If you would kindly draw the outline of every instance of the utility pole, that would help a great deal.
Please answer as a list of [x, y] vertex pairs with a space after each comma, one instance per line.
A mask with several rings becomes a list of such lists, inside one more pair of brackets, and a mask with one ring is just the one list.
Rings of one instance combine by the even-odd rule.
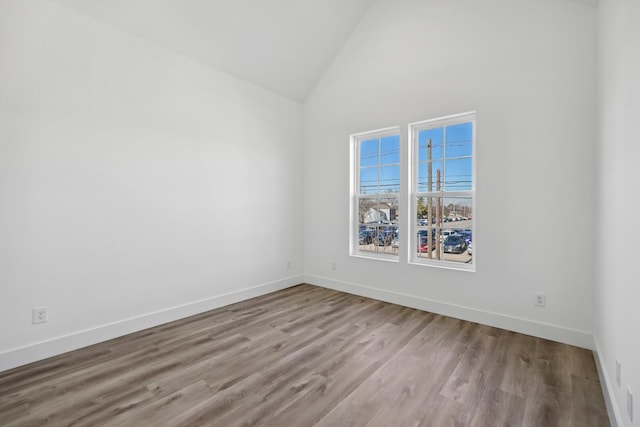
[[[437, 260], [441, 260], [440, 230], [441, 226], [441, 213], [442, 211], [441, 206], [442, 202], [440, 196], [437, 196], [436, 199], [436, 258]], [[441, 185], [440, 178], [440, 169], [437, 169], [436, 174], [436, 190], [439, 195]]]
[[[427, 208], [428, 216], [427, 220], [428, 222], [427, 250], [428, 258], [431, 259], [433, 247], [432, 246], [432, 218], [433, 214], [432, 209], [432, 198], [430, 195], [428, 198], [428, 204]], [[433, 191], [432, 184], [432, 141], [429, 137], [427, 144], [427, 154], [428, 182], [428, 190], [430, 193]]]

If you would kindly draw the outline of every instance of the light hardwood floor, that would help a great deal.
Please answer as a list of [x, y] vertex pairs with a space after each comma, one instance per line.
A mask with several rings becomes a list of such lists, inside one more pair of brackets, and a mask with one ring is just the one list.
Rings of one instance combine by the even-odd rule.
[[609, 426], [593, 356], [590, 351], [533, 337], [309, 285], [302, 285], [170, 323], [12, 370], [0, 373], [0, 426], [199, 426], [422, 426]]

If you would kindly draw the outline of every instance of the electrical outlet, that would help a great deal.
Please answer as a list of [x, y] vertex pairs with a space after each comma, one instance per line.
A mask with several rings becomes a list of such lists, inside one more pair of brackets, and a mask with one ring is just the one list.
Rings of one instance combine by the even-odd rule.
[[620, 387], [621, 385], [621, 364], [617, 359], [616, 362], [616, 381], [618, 386]]
[[48, 321], [48, 307], [37, 307], [32, 309], [32, 323], [35, 324], [44, 323]]
[[536, 293], [535, 296], [535, 300], [534, 305], [540, 307], [545, 307], [546, 305], [546, 294], [542, 293]]
[[627, 386], [627, 410], [630, 420], [633, 421], [633, 395], [630, 386]]

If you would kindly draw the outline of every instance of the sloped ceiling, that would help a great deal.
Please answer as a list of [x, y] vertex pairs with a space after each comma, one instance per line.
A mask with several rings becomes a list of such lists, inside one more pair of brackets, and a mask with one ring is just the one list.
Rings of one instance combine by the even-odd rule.
[[304, 101], [367, 10], [372, 0], [53, 0], [97, 19], [189, 56], [199, 61], [297, 101]]

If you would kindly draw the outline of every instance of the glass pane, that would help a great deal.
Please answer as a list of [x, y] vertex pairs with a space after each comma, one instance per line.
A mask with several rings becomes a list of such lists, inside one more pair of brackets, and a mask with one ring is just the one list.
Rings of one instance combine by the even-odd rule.
[[361, 252], [369, 252], [373, 254], [383, 254], [398, 255], [399, 245], [398, 219], [399, 215], [398, 208], [399, 202], [398, 198], [382, 198], [380, 199], [359, 199], [359, 206], [358, 250]]
[[389, 221], [390, 222], [397, 225], [399, 218], [399, 201], [398, 197], [387, 197], [379, 199], [379, 210], [385, 212]]
[[360, 166], [371, 166], [378, 165], [379, 147], [378, 143], [378, 139], [373, 139], [360, 142]]
[[442, 206], [443, 214], [443, 228], [441, 232], [442, 238], [441, 242], [442, 248], [442, 255], [444, 260], [463, 263], [470, 263], [472, 258], [472, 250], [469, 249], [469, 245], [472, 244], [472, 197], [460, 197], [458, 198], [443, 198]]
[[437, 218], [436, 213], [436, 197], [418, 197], [416, 200], [417, 226], [416, 236], [414, 236], [415, 248], [418, 258], [434, 259], [436, 254], [435, 249], [436, 238], [435, 238]]
[[417, 190], [419, 192], [433, 191], [428, 188], [428, 181], [427, 177], [428, 171], [427, 164], [426, 162], [422, 162], [418, 164]]
[[432, 172], [431, 173], [432, 180], [431, 183], [431, 187], [429, 187], [428, 173], [428, 169], [429, 165], [428, 162], [418, 163], [418, 179], [417, 184], [418, 190], [416, 191], [423, 192], [438, 191], [437, 184], [437, 170], [440, 170], [441, 181], [441, 185], [440, 190], [444, 190], [443, 186], [444, 184], [443, 166], [441, 161], [435, 161], [431, 163]]
[[446, 160], [446, 175], [444, 181], [444, 190], [449, 191], [455, 191], [472, 190], [472, 158], [462, 158], [464, 159]]
[[[432, 162], [432, 172], [431, 170], [432, 183], [433, 191], [436, 191], [443, 190], [444, 177], [443, 172], [443, 166], [442, 161], [436, 161]], [[438, 189], [437, 184], [437, 173], [438, 169], [440, 172], [440, 189]]]
[[471, 122], [467, 122], [446, 127], [446, 157], [449, 158], [467, 156], [472, 156], [472, 147], [473, 127]]
[[359, 190], [360, 194], [373, 194], [378, 192], [378, 167], [370, 167], [366, 168], [360, 169], [360, 186]]
[[428, 160], [428, 147], [429, 139], [431, 139], [431, 146], [432, 148], [431, 159], [441, 159], [443, 156], [443, 128], [435, 128], [433, 129], [429, 129], [423, 130], [418, 133], [418, 143], [419, 141], [418, 150], [419, 150], [418, 155], [420, 161], [424, 161]]
[[441, 260], [463, 263], [470, 263], [472, 259], [472, 197], [459, 197], [455, 198], [445, 197], [420, 197], [415, 200], [418, 219], [417, 232], [415, 238], [415, 249], [418, 258]]
[[399, 135], [393, 135], [386, 137], [382, 138], [380, 142], [380, 164], [400, 164], [400, 139]]
[[399, 192], [400, 190], [400, 166], [385, 166], [380, 168], [380, 193]]

